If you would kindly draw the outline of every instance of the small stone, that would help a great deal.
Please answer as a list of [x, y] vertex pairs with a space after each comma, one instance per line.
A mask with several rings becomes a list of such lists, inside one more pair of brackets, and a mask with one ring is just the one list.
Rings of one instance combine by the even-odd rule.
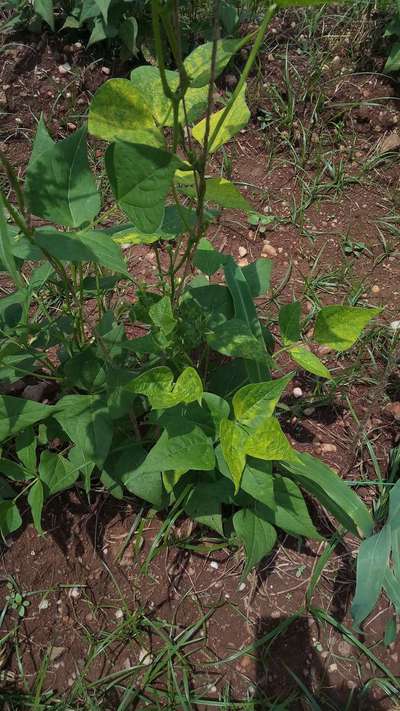
[[238, 252], [240, 257], [244, 257], [246, 256], [248, 252], [247, 248], [243, 246], [239, 246]]
[[116, 619], [122, 619], [124, 615], [123, 610], [120, 608], [115, 611], [115, 615]]
[[241, 582], [238, 588], [239, 592], [241, 592], [246, 589], [246, 585], [243, 581], [242, 584]]
[[328, 672], [333, 672], [337, 671], [338, 668], [336, 663], [331, 663], [328, 668]]
[[50, 604], [48, 599], [42, 599], [38, 606], [39, 611], [47, 610]]
[[245, 258], [238, 260], [238, 266], [242, 268], [243, 267], [245, 267], [249, 265], [249, 261]]
[[152, 662], [153, 658], [150, 652], [144, 648], [140, 648], [138, 657], [139, 663], [143, 664], [145, 666], [149, 666]]
[[277, 255], [277, 251], [273, 246], [268, 243], [264, 243], [262, 250], [262, 256], [265, 257], [276, 257]]
[[81, 106], [86, 104], [87, 102], [85, 98], [84, 97], [80, 97], [77, 101], [77, 104]]
[[107, 76], [110, 75], [111, 71], [109, 67], [105, 66], [104, 65], [101, 69], [102, 73]]
[[318, 348], [318, 353], [321, 357], [322, 356], [329, 354], [332, 350], [329, 346], [323, 345]]
[[273, 610], [270, 614], [271, 619], [277, 619], [281, 617], [281, 612], [278, 610]]
[[338, 644], [338, 653], [346, 657], [347, 657], [351, 654], [352, 650], [352, 648], [350, 644], [344, 641], [343, 641]]
[[380, 287], [377, 285], [373, 285], [371, 289], [371, 292], [374, 294], [379, 294], [380, 292]]
[[22, 124], [22, 119], [20, 117], [16, 117], [15, 120], [16, 123], [20, 125]]
[[70, 131], [75, 131], [77, 127], [75, 123], [71, 122], [68, 122], [67, 125], [67, 129]]
[[65, 75], [69, 72], [71, 71], [71, 65], [67, 62], [58, 66], [58, 71], [61, 75]]
[[398, 653], [394, 653], [390, 655], [393, 662], [397, 663], [398, 661]]
[[78, 587], [74, 587], [70, 589], [68, 593], [68, 597], [75, 599], [77, 599], [81, 596], [81, 592], [79, 588]]
[[389, 411], [393, 416], [395, 420], [400, 420], [400, 402], [392, 402], [387, 408]]
[[210, 567], [216, 570], [220, 567], [219, 566], [218, 562], [215, 561], [211, 561], [210, 563]]
[[400, 320], [395, 320], [390, 323], [390, 327], [391, 329], [396, 331], [396, 330], [400, 329]]
[[227, 86], [231, 88], [235, 87], [238, 82], [237, 77], [233, 74], [228, 74], [225, 76], [225, 80], [226, 86]]
[[78, 41], [74, 43], [74, 47], [79, 50], [80, 49], [84, 48], [83, 47], [82, 43]]
[[336, 445], [329, 443], [321, 443], [320, 446], [322, 452], [325, 453], [333, 453], [337, 451], [337, 449]]
[[65, 650], [65, 647], [61, 646], [55, 646], [51, 648], [50, 655], [49, 654], [50, 661], [55, 661], [60, 657], [61, 657]]
[[341, 57], [338, 55], [336, 55], [332, 60], [331, 65], [334, 67], [338, 67], [341, 63]]
[[306, 416], [310, 416], [315, 413], [315, 409], [314, 407], [304, 408], [304, 413]]
[[292, 391], [293, 396], [297, 399], [302, 397], [303, 396], [303, 392], [301, 388], [299, 387], [294, 387]]

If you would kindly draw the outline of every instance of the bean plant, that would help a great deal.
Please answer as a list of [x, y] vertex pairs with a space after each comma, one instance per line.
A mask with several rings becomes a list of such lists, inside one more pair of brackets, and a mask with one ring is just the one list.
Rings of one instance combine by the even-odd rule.
[[[214, 227], [224, 209], [238, 210], [254, 222], [261, 218], [234, 183], [211, 172], [209, 159], [250, 121], [250, 112], [246, 102], [246, 82], [275, 12], [289, 0], [266, 5], [258, 28], [243, 38], [220, 39], [219, 0], [212, 1], [212, 40], [195, 48], [186, 58], [182, 53], [179, 0], [152, 0], [152, 25], [157, 64], [135, 67], [129, 79], [111, 79], [103, 84], [92, 99], [87, 125], [56, 143], [40, 118], [23, 186], [3, 156], [11, 192], [2, 195], [0, 219], [2, 269], [15, 285], [0, 301], [1, 355], [0, 439], [3, 448], [0, 463], [0, 531], [4, 538], [21, 526], [21, 511], [28, 502], [37, 531], [42, 534], [42, 510], [49, 498], [73, 486], [87, 495], [101, 487], [119, 500], [131, 493], [159, 511], [173, 508], [246, 550], [244, 575], [275, 547], [278, 529], [298, 537], [322, 539], [307, 506], [312, 496], [346, 529], [361, 537], [370, 535], [374, 521], [364, 503], [333, 469], [309, 454], [296, 451], [283, 430], [279, 414], [298, 367], [320, 383], [333, 378], [304, 333], [300, 302], [291, 300], [279, 309], [279, 331], [273, 334], [266, 326], [269, 317], [260, 306], [270, 288], [272, 261], [262, 258], [242, 267], [229, 255], [212, 245]], [[340, 353], [350, 348], [377, 310], [333, 304], [320, 309], [315, 319], [313, 340]], [[234, 91], [216, 106], [215, 82], [237, 52], [246, 47], [247, 58]], [[104, 142], [103, 200], [88, 160], [87, 133]], [[134, 252], [145, 244], [153, 251], [156, 270], [154, 280], [143, 283]], [[165, 54], [172, 54], [176, 70], [165, 69]], [[23, 397], [15, 393], [22, 381]], [[127, 262], [124, 246], [131, 245]]]

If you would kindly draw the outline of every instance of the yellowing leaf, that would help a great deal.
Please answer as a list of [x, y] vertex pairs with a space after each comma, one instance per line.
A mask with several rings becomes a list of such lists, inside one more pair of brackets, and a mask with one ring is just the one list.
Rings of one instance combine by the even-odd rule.
[[246, 444], [248, 436], [245, 430], [232, 420], [226, 419], [222, 419], [220, 425], [220, 442], [223, 455], [235, 486], [235, 493], [239, 491], [240, 483], [246, 460]]
[[267, 417], [248, 438], [246, 445], [246, 453], [253, 457], [265, 460], [283, 460], [288, 461], [293, 460], [297, 460], [297, 454], [285, 436], [277, 419], [273, 417]]
[[[205, 201], [212, 202], [217, 204], [224, 208], [237, 209], [246, 213], [253, 212], [253, 208], [232, 182], [223, 178], [210, 178], [206, 180], [206, 190]], [[188, 187], [181, 187], [180, 190], [190, 197], [196, 197], [195, 189]]]
[[154, 141], [157, 131], [151, 111], [149, 107], [144, 100], [142, 93], [127, 79], [111, 79], [103, 84], [96, 93], [91, 103], [89, 112], [88, 123], [89, 132], [93, 135], [106, 141], [124, 140], [130, 142], [142, 142], [137, 140], [137, 131], [141, 131], [142, 141], [144, 136], [143, 130], [150, 131]]
[[319, 343], [326, 345], [338, 351], [344, 351], [351, 347], [360, 335], [363, 329], [369, 321], [381, 312], [381, 308], [364, 308], [336, 305], [333, 305], [322, 308], [317, 317], [314, 334], [315, 340]]
[[[250, 113], [245, 100], [245, 96], [246, 84], [237, 97], [225, 119], [216, 132], [220, 120], [224, 113], [225, 108], [211, 115], [210, 124], [210, 133], [209, 148], [210, 154], [214, 152], [222, 145], [228, 141], [242, 129], [248, 122], [250, 118]], [[193, 137], [202, 144], [204, 139], [206, 124], [206, 119], [202, 119], [192, 130]]]

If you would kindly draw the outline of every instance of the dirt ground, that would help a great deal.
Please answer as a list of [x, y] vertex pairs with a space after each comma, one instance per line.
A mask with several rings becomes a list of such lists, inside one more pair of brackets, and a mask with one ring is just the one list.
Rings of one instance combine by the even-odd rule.
[[[50, 502], [45, 511], [45, 537], [36, 536], [27, 510], [22, 528], [1, 547], [1, 574], [13, 576], [22, 590], [33, 593], [21, 627], [19, 655], [32, 682], [47, 648], [54, 646], [48, 672], [48, 685], [60, 691], [69, 687], [84, 663], [89, 638], [101, 639], [101, 634], [139, 610], [148, 618], [170, 620], [179, 632], [209, 612], [210, 618], [202, 630], [207, 642], [195, 645], [191, 656], [198, 692], [215, 698], [228, 682], [236, 699], [265, 691], [269, 697], [285, 696], [296, 686], [288, 667], [318, 696], [323, 693], [344, 709], [350, 694], [381, 673], [348, 638], [328, 624], [317, 624], [310, 613], [301, 614], [275, 642], [270, 634], [304, 606], [304, 597], [315, 565], [326, 544], [304, 543], [282, 536], [277, 549], [244, 584], [240, 582], [241, 555], [222, 549], [215, 551], [206, 531], [202, 532], [203, 548], [191, 551], [180, 544], [193, 534], [188, 520], [178, 520], [168, 546], [162, 546], [145, 575], [141, 568], [163, 523], [162, 517], [148, 518], [137, 547], [129, 534], [141, 503], [131, 498], [122, 504], [95, 492], [89, 503], [77, 493], [67, 493]], [[399, 218], [399, 84], [378, 74], [383, 58], [373, 57], [368, 68], [349, 67], [348, 46], [341, 44], [319, 79], [322, 107], [302, 79], [310, 73], [309, 58], [288, 21], [276, 22], [258, 70], [248, 84], [252, 121], [226, 149], [224, 163], [256, 209], [278, 219], [263, 232], [229, 210], [208, 235], [219, 247], [248, 262], [266, 253], [273, 259], [273, 290], [281, 304], [294, 293], [303, 300], [304, 311], [317, 299], [322, 303], [342, 301], [346, 294], [360, 294], [360, 304], [385, 306], [379, 322], [382, 328], [400, 317]], [[375, 478], [373, 467], [343, 393], [347, 394], [376, 451], [383, 472], [387, 467], [389, 449], [399, 441], [399, 429], [392, 405], [400, 400], [400, 372], [394, 363], [389, 371], [384, 353], [385, 341], [378, 336], [374, 346], [367, 342], [357, 353], [357, 373], [343, 357], [331, 364], [343, 375], [344, 389], [321, 401], [311, 389], [311, 381], [302, 374], [294, 384], [304, 389], [301, 403], [289, 398], [294, 408], [286, 423], [286, 431], [297, 448], [317, 454], [350, 481]], [[81, 123], [94, 90], [109, 77], [127, 75], [128, 67], [113, 66], [74, 43], [55, 42], [45, 35], [38, 40], [30, 38], [7, 43], [0, 55], [0, 146], [22, 177], [39, 115], [43, 112], [52, 135], [61, 139]], [[349, 607], [355, 583], [354, 561], [358, 543], [348, 536], [345, 547], [338, 547], [324, 570], [313, 604], [350, 629]], [[119, 639], [89, 668], [91, 680], [134, 665], [147, 653], [156, 656], [159, 640], [148, 625], [141, 638]], [[396, 676], [400, 676], [400, 641], [386, 649], [382, 642], [386, 622], [393, 613], [384, 597], [358, 638]], [[276, 113], [276, 101], [268, 89], [274, 84], [286, 104], [289, 100], [283, 57], [291, 31], [293, 36], [287, 51], [293, 71], [294, 115], [290, 125]], [[394, 708], [378, 685], [374, 685], [348, 708], [379, 709]], [[144, 278], [151, 279], [155, 268], [150, 253], [142, 246], [127, 254]], [[334, 524], [319, 510], [313, 513], [324, 531], [332, 532]], [[12, 649], [4, 667], [18, 676], [18, 657]], [[2, 621], [4, 632], [11, 630], [17, 619], [9, 612]], [[366, 484], [360, 492], [369, 503], [375, 490]], [[101, 161], [102, 150], [92, 144], [93, 162]], [[235, 655], [258, 640], [255, 653]], [[218, 173], [223, 158], [215, 157], [212, 169]], [[6, 586], [0, 586], [0, 600], [7, 594]], [[275, 313], [276, 303], [262, 303]], [[230, 661], [215, 666], [215, 661], [231, 657]]]

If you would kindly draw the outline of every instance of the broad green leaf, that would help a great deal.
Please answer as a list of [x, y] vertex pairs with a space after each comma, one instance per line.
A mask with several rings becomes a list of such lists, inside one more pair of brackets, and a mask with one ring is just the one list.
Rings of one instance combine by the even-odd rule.
[[41, 534], [43, 533], [41, 522], [42, 511], [43, 509], [44, 497], [43, 484], [38, 478], [33, 485], [29, 490], [27, 499], [31, 509], [34, 525], [38, 533]]
[[163, 488], [160, 470], [151, 472], [141, 473], [140, 468], [146, 457], [146, 452], [140, 444], [136, 443], [131, 443], [119, 452], [111, 452], [104, 465], [103, 472], [106, 472], [114, 482], [118, 482], [126, 487], [128, 491], [150, 503], [156, 508], [161, 510], [165, 505], [167, 500]]
[[150, 306], [149, 311], [149, 315], [155, 326], [159, 328], [162, 333], [167, 337], [174, 330], [177, 324], [177, 321], [173, 313], [170, 297], [166, 295]]
[[[213, 42], [208, 42], [199, 46], [188, 55], [184, 61], [184, 67], [190, 79], [191, 87], [201, 87], [209, 83], [211, 72], [211, 65], [213, 46]], [[218, 41], [217, 48], [215, 71], [215, 78], [221, 73], [235, 53], [249, 42], [250, 36], [238, 39], [222, 39]]]
[[[243, 88], [233, 104], [229, 112], [221, 125], [217, 130], [220, 120], [224, 114], [225, 108], [211, 115], [210, 120], [210, 129], [208, 147], [210, 153], [214, 152], [239, 132], [248, 122], [250, 118], [250, 112], [245, 100], [246, 84]], [[206, 119], [203, 119], [193, 127], [192, 132], [193, 137], [203, 146], [206, 128]]]
[[301, 337], [300, 323], [301, 311], [301, 306], [299, 302], [295, 301], [281, 307], [279, 311], [279, 322], [280, 330], [284, 345], [287, 345], [293, 342], [299, 341]]
[[183, 506], [185, 511], [188, 516], [202, 525], [206, 526], [216, 531], [223, 536], [223, 522], [221, 510], [220, 488], [217, 483], [207, 482], [202, 482], [200, 479], [193, 488]]
[[187, 471], [191, 469], [205, 471], [214, 469], [215, 460], [212, 440], [205, 435], [201, 428], [177, 417], [176, 422], [168, 424], [162, 435], [150, 451], [140, 469], [141, 472], [174, 470]]
[[4, 395], [0, 397], [0, 442], [35, 423], [39, 422], [47, 418], [55, 410], [52, 406], [16, 397]]
[[[106, 141], [122, 140], [137, 143], [147, 143], [145, 139], [147, 131], [154, 136], [159, 135], [162, 143], [162, 138], [154, 123], [150, 108], [143, 99], [142, 93], [137, 90], [128, 79], [110, 79], [99, 88], [93, 98], [90, 106], [88, 120], [88, 129], [91, 134]], [[143, 140], [137, 140], [141, 136]]]
[[381, 312], [381, 308], [366, 308], [335, 305], [331, 305], [321, 309], [317, 316], [314, 333], [314, 337], [317, 342], [328, 346], [338, 351], [343, 351], [349, 349], [354, 343], [360, 335], [362, 331], [369, 321]]
[[108, 147], [106, 154], [106, 169], [115, 196], [120, 207], [134, 223], [138, 230], [147, 233], [151, 233], [160, 228], [164, 217], [164, 203], [172, 181], [174, 173], [180, 162], [178, 158], [172, 154], [154, 147], [137, 144], [130, 144], [122, 141]]
[[369, 537], [361, 543], [358, 554], [357, 561], [357, 572], [355, 596], [353, 600], [351, 611], [355, 625], [359, 626], [362, 621], [368, 616], [374, 607], [378, 599], [382, 589], [386, 575], [389, 559], [391, 547], [391, 531], [390, 526], [385, 525], [379, 533]]
[[282, 431], [279, 421], [273, 417], [266, 417], [251, 433], [247, 441], [246, 448], [246, 453], [253, 457], [265, 460], [284, 460], [288, 461], [297, 460], [297, 455]]
[[36, 132], [31, 152], [30, 161], [36, 159], [44, 152], [52, 148], [55, 144], [48, 131], [46, 125], [44, 121], [43, 114], [41, 114], [37, 125]]
[[314, 496], [326, 509], [332, 513], [341, 524], [358, 536], [369, 536], [373, 528], [373, 521], [367, 507], [347, 483], [339, 478], [335, 471], [321, 461], [306, 453], [297, 452], [297, 460], [283, 463], [284, 468], [293, 475], [296, 482]]
[[190, 367], [184, 369], [177, 379], [173, 386], [174, 377], [172, 371], [167, 367], [161, 366], [149, 370], [140, 375], [125, 386], [130, 392], [141, 394], [147, 397], [152, 407], [156, 409], [161, 409], [173, 407], [181, 403], [189, 403], [196, 400], [200, 401], [203, 393], [203, 387], [201, 379], [195, 369]]
[[6, 537], [18, 529], [22, 524], [22, 519], [17, 505], [12, 501], [0, 501], [0, 535], [5, 538]]
[[118, 34], [130, 55], [134, 55], [136, 57], [138, 53], [137, 41], [138, 31], [139, 30], [137, 20], [132, 16], [125, 19], [121, 24], [118, 31]]
[[193, 264], [205, 274], [211, 276], [223, 266], [230, 257], [227, 255], [214, 249], [212, 244], [207, 238], [201, 238], [198, 244], [193, 261]]
[[205, 317], [207, 325], [210, 329], [215, 330], [224, 322], [233, 318], [233, 305], [231, 296], [227, 287], [218, 284], [210, 283], [200, 283], [198, 279], [194, 279], [190, 284], [185, 294], [185, 298], [194, 300], [196, 306], [200, 308]]
[[[172, 103], [169, 98], [165, 96], [159, 71], [157, 67], [147, 65], [138, 67], [131, 72], [130, 79], [133, 85], [141, 94], [144, 100], [148, 105], [154, 118], [159, 126], [173, 126], [173, 112]], [[189, 87], [185, 93], [185, 104], [187, 117], [189, 124], [199, 119], [202, 115], [207, 107], [208, 95], [208, 87], [196, 88]], [[173, 92], [177, 90], [180, 81], [178, 72], [169, 70], [166, 70], [166, 76], [169, 87]], [[181, 123], [185, 123], [185, 115], [182, 104], [180, 103], [178, 118]]]
[[265, 556], [269, 554], [275, 545], [277, 536], [274, 527], [263, 517], [263, 507], [255, 504], [253, 508], [244, 508], [235, 513], [233, 520], [234, 528], [246, 551], [246, 563], [241, 578], [245, 578], [248, 574]]
[[400, 42], [395, 42], [392, 46], [390, 52], [383, 69], [384, 72], [392, 73], [400, 70]]
[[28, 472], [18, 463], [8, 459], [0, 457], [0, 473], [13, 481], [25, 481], [33, 476], [33, 475]]
[[100, 197], [97, 191], [95, 180], [90, 171], [87, 155], [86, 144], [86, 129], [84, 126], [72, 135], [53, 145], [46, 150], [34, 153], [28, 165], [25, 182], [25, 197], [30, 211], [38, 217], [69, 227], [80, 227], [84, 223], [89, 222], [98, 214], [100, 207]]
[[91, 477], [95, 466], [94, 462], [90, 461], [85, 454], [77, 445], [71, 448], [68, 454], [68, 458], [72, 465], [74, 469], [81, 473], [83, 479], [85, 491], [87, 495], [90, 493], [91, 487]]
[[270, 286], [270, 282], [273, 263], [272, 260], [260, 258], [246, 266], [241, 268], [244, 276], [248, 284], [252, 297], [256, 298], [266, 293]]
[[14, 499], [14, 498], [16, 494], [15, 490], [11, 487], [5, 479], [3, 476], [1, 479], [0, 477], [0, 500], [5, 499]]
[[193, 228], [196, 221], [196, 215], [195, 211], [183, 206], [167, 205], [161, 227], [152, 234], [139, 232], [133, 225], [119, 225], [107, 229], [106, 232], [111, 235], [114, 241], [120, 244], [150, 244], [162, 240], [169, 240], [176, 239], [178, 236], [188, 232]]
[[294, 375], [290, 374], [279, 379], [247, 385], [243, 387], [235, 393], [232, 401], [235, 417], [244, 425], [253, 427], [260, 423], [264, 418], [272, 416], [278, 401], [286, 387]]
[[95, 2], [99, 9], [103, 17], [105, 23], [107, 23], [108, 19], [108, 12], [111, 2], [111, 0], [95, 0]]
[[104, 232], [95, 230], [91, 231], [70, 233], [64, 232], [54, 232], [49, 229], [40, 229], [35, 232], [35, 242], [44, 250], [61, 261], [81, 263], [82, 262], [93, 262], [101, 265], [113, 271], [125, 274], [129, 272], [121, 252], [121, 248]]
[[[210, 202], [215, 203], [224, 208], [237, 209], [245, 213], [253, 211], [253, 208], [232, 182], [224, 178], [208, 178], [206, 181], [206, 191], [205, 198], [206, 202]], [[195, 190], [190, 187], [181, 186], [180, 190], [190, 197], [195, 198], [196, 194]]]
[[162, 412], [157, 421], [161, 426], [165, 426], [177, 417], [179, 417], [200, 426], [204, 432], [215, 440], [219, 435], [220, 424], [221, 420], [228, 417], [230, 412], [229, 404], [224, 399], [213, 393], [205, 392], [202, 397], [201, 402], [192, 402], [188, 404], [181, 404]]
[[33, 4], [35, 13], [41, 17], [49, 26], [53, 32], [55, 28], [54, 19], [54, 11], [53, 0], [34, 0]]
[[24, 288], [24, 282], [18, 270], [12, 248], [12, 239], [6, 221], [4, 209], [4, 201], [0, 193], [0, 261], [14, 282], [17, 288], [19, 287]]
[[22, 463], [28, 472], [32, 473], [36, 473], [37, 453], [36, 455], [37, 441], [34, 431], [32, 427], [28, 427], [17, 435], [15, 444], [17, 457]]
[[60, 454], [47, 451], [42, 451], [39, 466], [39, 475], [40, 479], [43, 484], [46, 497], [53, 495], [71, 487], [76, 481], [79, 475], [79, 468], [70, 461], [66, 459]]
[[122, 484], [118, 480], [114, 480], [107, 472], [103, 470], [100, 477], [100, 480], [107, 489], [112, 496], [118, 500], [122, 500], [124, 497], [124, 492]]
[[100, 468], [108, 454], [112, 438], [112, 422], [105, 402], [99, 395], [66, 395], [57, 404], [57, 410], [55, 417], [72, 442], [80, 448], [88, 460], [95, 462]]
[[267, 360], [267, 354], [263, 345], [253, 334], [251, 330], [244, 321], [237, 319], [232, 319], [219, 325], [216, 331], [211, 333], [207, 334], [207, 344], [214, 350], [227, 356], [243, 358], [251, 361], [255, 361], [262, 364], [266, 364]]
[[288, 351], [292, 359], [297, 363], [305, 370], [318, 376], [323, 378], [332, 379], [331, 373], [316, 355], [304, 347], [298, 346], [293, 346]]
[[246, 451], [248, 438], [248, 434], [242, 427], [232, 420], [226, 419], [222, 419], [220, 425], [220, 442], [223, 455], [231, 475], [232, 481], [234, 482], [235, 494], [239, 491], [242, 474], [246, 463]]

